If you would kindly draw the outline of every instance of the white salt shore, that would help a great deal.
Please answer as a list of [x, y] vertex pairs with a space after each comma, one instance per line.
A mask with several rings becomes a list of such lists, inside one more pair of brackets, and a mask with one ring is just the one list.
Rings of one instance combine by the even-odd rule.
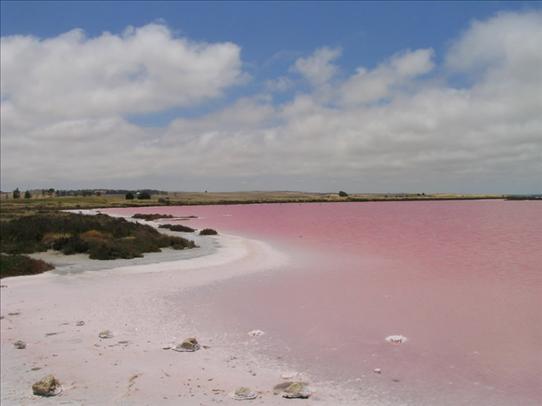
[[[287, 365], [265, 360], [247, 345], [236, 347], [218, 332], [194, 331], [190, 326], [190, 314], [183, 313], [183, 309], [172, 309], [168, 297], [188, 289], [194, 289], [222, 280], [278, 268], [288, 260], [284, 255], [263, 242], [226, 235], [205, 238], [218, 243], [220, 247], [207, 255], [173, 261], [124, 265], [92, 272], [50, 272], [40, 275], [8, 278], [2, 279], [1, 301], [1, 405], [49, 404], [92, 405], [120, 404], [125, 405], [146, 405], [167, 404], [186, 405], [237, 404], [230, 394], [240, 387], [248, 387], [258, 395], [256, 399], [244, 402], [267, 405], [295, 403], [312, 405], [363, 404], [358, 400], [341, 396], [332, 388], [311, 381], [314, 393], [309, 400], [289, 400], [273, 394], [273, 386], [284, 381], [281, 377], [288, 369]], [[42, 398], [32, 394], [31, 384], [51, 373], [62, 383], [63, 393], [57, 397]], [[195, 352], [177, 352], [164, 349], [195, 335], [203, 348]], [[113, 337], [102, 339], [97, 336], [104, 330], [109, 330]], [[24, 341], [27, 348], [17, 349], [13, 344], [18, 340]]]

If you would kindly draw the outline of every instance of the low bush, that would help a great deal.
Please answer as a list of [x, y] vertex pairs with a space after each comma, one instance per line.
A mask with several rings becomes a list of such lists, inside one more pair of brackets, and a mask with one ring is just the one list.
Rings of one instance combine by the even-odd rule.
[[138, 219], [142, 219], [148, 221], [152, 221], [163, 218], [171, 218], [175, 217], [173, 215], [163, 214], [147, 214], [137, 213], [133, 215], [132, 214], [132, 218]]
[[151, 197], [150, 193], [146, 192], [138, 192], [136, 195], [137, 199], [143, 200], [147, 200], [151, 199]]
[[170, 229], [171, 231], [182, 232], [195, 232], [196, 230], [190, 227], [179, 224], [171, 225], [173, 224], [164, 224], [159, 226], [159, 228], [161, 228]]
[[102, 241], [108, 240], [112, 238], [111, 234], [96, 230], [90, 230], [80, 234], [80, 238], [85, 241], [93, 241], [97, 240]]
[[0, 278], [25, 275], [38, 274], [53, 269], [53, 266], [41, 260], [37, 260], [23, 255], [12, 255], [0, 254]]
[[39, 214], [15, 219], [1, 224], [0, 243], [0, 250], [5, 253], [18, 254], [45, 251], [52, 248], [68, 255], [78, 253], [88, 253], [91, 259], [107, 259], [140, 257], [146, 252], [159, 252], [161, 248], [170, 247], [176, 249], [183, 249], [196, 247], [193, 242], [183, 238], [164, 235], [152, 227], [127, 221], [121, 218], [113, 218], [105, 215], [87, 216], [76, 214], [56, 213], [54, 214]]
[[61, 252], [66, 255], [70, 255], [78, 253], [84, 253], [88, 252], [89, 248], [89, 244], [85, 241], [83, 241], [80, 237], [76, 235], [77, 236], [72, 236], [67, 238], [63, 238], [56, 240], [53, 244], [51, 248]]
[[43, 237], [41, 241], [41, 242], [47, 246], [52, 246], [57, 240], [71, 237], [71, 235], [67, 233], [56, 233], [50, 232], [52, 233], [46, 233]]
[[216, 235], [218, 234], [216, 230], [207, 228], [203, 229], [199, 232], [199, 235]]

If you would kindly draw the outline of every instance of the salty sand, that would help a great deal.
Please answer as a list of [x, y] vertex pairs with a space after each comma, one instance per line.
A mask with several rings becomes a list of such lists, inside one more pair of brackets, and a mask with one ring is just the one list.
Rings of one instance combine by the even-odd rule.
[[[196, 331], [192, 326], [190, 315], [175, 307], [168, 297], [188, 289], [195, 289], [222, 280], [268, 270], [278, 271], [288, 258], [263, 242], [226, 235], [206, 238], [217, 248], [207, 255], [171, 261], [170, 253], [164, 256], [169, 262], [127, 264], [97, 271], [96, 263], [109, 267], [107, 262], [76, 260], [77, 272], [50, 272], [39, 275], [2, 279], [1, 300], [1, 400], [2, 405], [50, 404], [91, 405], [107, 404], [140, 405], [171, 404], [182, 405], [238, 404], [228, 395], [239, 386], [248, 386], [260, 395], [251, 403], [258, 404], [361, 404], [357, 401], [338, 396], [338, 392], [322, 384], [311, 382], [314, 393], [309, 400], [289, 400], [273, 394], [272, 386], [284, 381], [280, 376], [289, 371], [287, 360], [266, 360], [256, 353], [258, 337], [248, 337], [242, 342], [232, 342], [220, 331]], [[31, 384], [48, 374], [53, 374], [61, 381], [64, 391], [59, 397], [41, 398], [32, 394]], [[161, 348], [195, 335], [205, 348], [193, 353], [183, 353]], [[112, 330], [113, 338], [101, 340], [97, 334], [106, 329]], [[22, 339], [28, 346], [24, 349], [16, 349], [12, 343]], [[93, 271], [82, 272], [81, 264], [92, 262]], [[77, 321], [85, 321], [83, 326], [76, 326]], [[302, 379], [312, 380], [305, 374]]]

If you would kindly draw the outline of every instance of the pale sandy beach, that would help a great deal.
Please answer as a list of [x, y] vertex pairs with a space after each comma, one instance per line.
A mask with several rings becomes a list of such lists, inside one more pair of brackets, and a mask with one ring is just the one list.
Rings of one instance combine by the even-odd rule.
[[[258, 355], [258, 338], [247, 335], [244, 342], [231, 342], [221, 331], [195, 331], [191, 317], [168, 300], [168, 296], [226, 279], [264, 271], [277, 271], [289, 258], [263, 242], [226, 235], [208, 237], [220, 247], [207, 255], [165, 262], [119, 266], [109, 269], [73, 273], [51, 272], [39, 275], [2, 279], [1, 311], [3, 318], [1, 324], [2, 361], [1, 370], [1, 399], [3, 405], [52, 404], [96, 405], [101, 404], [181, 404], [185, 405], [236, 404], [229, 394], [238, 387], [247, 386], [258, 393], [258, 398], [249, 402], [257, 404], [331, 404], [359, 403], [351, 399], [337, 398], [334, 390], [312, 381], [306, 373], [300, 378], [311, 382], [314, 393], [309, 400], [289, 400], [273, 394], [273, 386], [284, 381], [282, 376], [291, 372], [285, 360], [267, 360]], [[59, 397], [43, 398], [32, 395], [32, 383], [48, 374], [53, 374], [62, 382], [63, 392]], [[204, 348], [194, 353], [184, 353], [162, 349], [192, 336], [196, 336]], [[98, 334], [108, 328], [114, 337], [100, 340]], [[22, 339], [27, 345], [25, 349], [16, 349], [13, 343]], [[107, 268], [107, 262], [92, 261], [102, 264]]]

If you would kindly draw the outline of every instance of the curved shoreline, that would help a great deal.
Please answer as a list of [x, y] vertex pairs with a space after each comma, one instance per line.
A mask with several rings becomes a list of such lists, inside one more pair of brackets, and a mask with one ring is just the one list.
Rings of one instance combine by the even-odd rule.
[[[228, 405], [238, 404], [229, 394], [238, 387], [248, 386], [258, 393], [257, 403], [265, 405], [286, 404], [291, 401], [273, 394], [273, 386], [284, 381], [283, 376], [292, 370], [287, 360], [269, 359], [258, 353], [258, 339], [247, 336], [239, 342], [223, 331], [200, 330], [194, 317], [169, 299], [187, 289], [201, 288], [228, 279], [268, 270], [276, 270], [289, 261], [287, 257], [264, 242], [230, 235], [203, 238], [219, 242], [217, 250], [207, 255], [170, 261], [136, 264], [102, 268], [97, 272], [53, 272], [37, 275], [3, 279], [8, 288], [2, 289], [1, 357], [1, 403], [7, 405], [67, 402], [71, 404], [192, 404], [222, 403]], [[361, 400], [330, 384], [314, 382], [306, 373], [297, 378], [313, 382], [315, 392], [309, 400], [297, 400], [296, 404], [311, 404], [315, 401], [322, 405], [362, 405]], [[31, 384], [49, 373], [54, 374], [62, 383], [64, 391], [60, 398], [43, 399], [32, 395]], [[177, 343], [193, 335], [207, 348], [191, 354], [164, 351], [162, 347]], [[113, 339], [99, 339], [98, 332], [108, 329], [113, 332]], [[13, 343], [22, 339], [28, 346], [23, 350], [15, 349]], [[98, 262], [107, 265], [109, 261], [87, 260], [82, 263]]]
[[[285, 372], [280, 366], [263, 363], [247, 348], [236, 349], [216, 338], [216, 332], [197, 332], [191, 325], [190, 316], [181, 309], [171, 309], [167, 297], [180, 291], [247, 274], [275, 268], [286, 262], [286, 257], [263, 242], [227, 235], [212, 238], [220, 240], [221, 248], [212, 254], [191, 259], [116, 267], [95, 272], [49, 273], [31, 276], [4, 278], [1, 298], [3, 319], [1, 325], [1, 400], [4, 405], [27, 404], [55, 404], [60, 401], [76, 404], [182, 404], [206, 404], [213, 402], [237, 404], [228, 394], [239, 386], [249, 386], [259, 392], [258, 404], [283, 404], [286, 400], [272, 394], [272, 386], [282, 381], [280, 375]], [[62, 383], [64, 390], [60, 398], [43, 399], [32, 395], [31, 384], [50, 373], [54, 374]], [[179, 342], [195, 333], [199, 333], [198, 340], [209, 348], [190, 354], [163, 350], [164, 345]], [[113, 331], [113, 339], [100, 339], [97, 334], [106, 329]], [[13, 343], [22, 339], [28, 346], [24, 349], [16, 349]]]

